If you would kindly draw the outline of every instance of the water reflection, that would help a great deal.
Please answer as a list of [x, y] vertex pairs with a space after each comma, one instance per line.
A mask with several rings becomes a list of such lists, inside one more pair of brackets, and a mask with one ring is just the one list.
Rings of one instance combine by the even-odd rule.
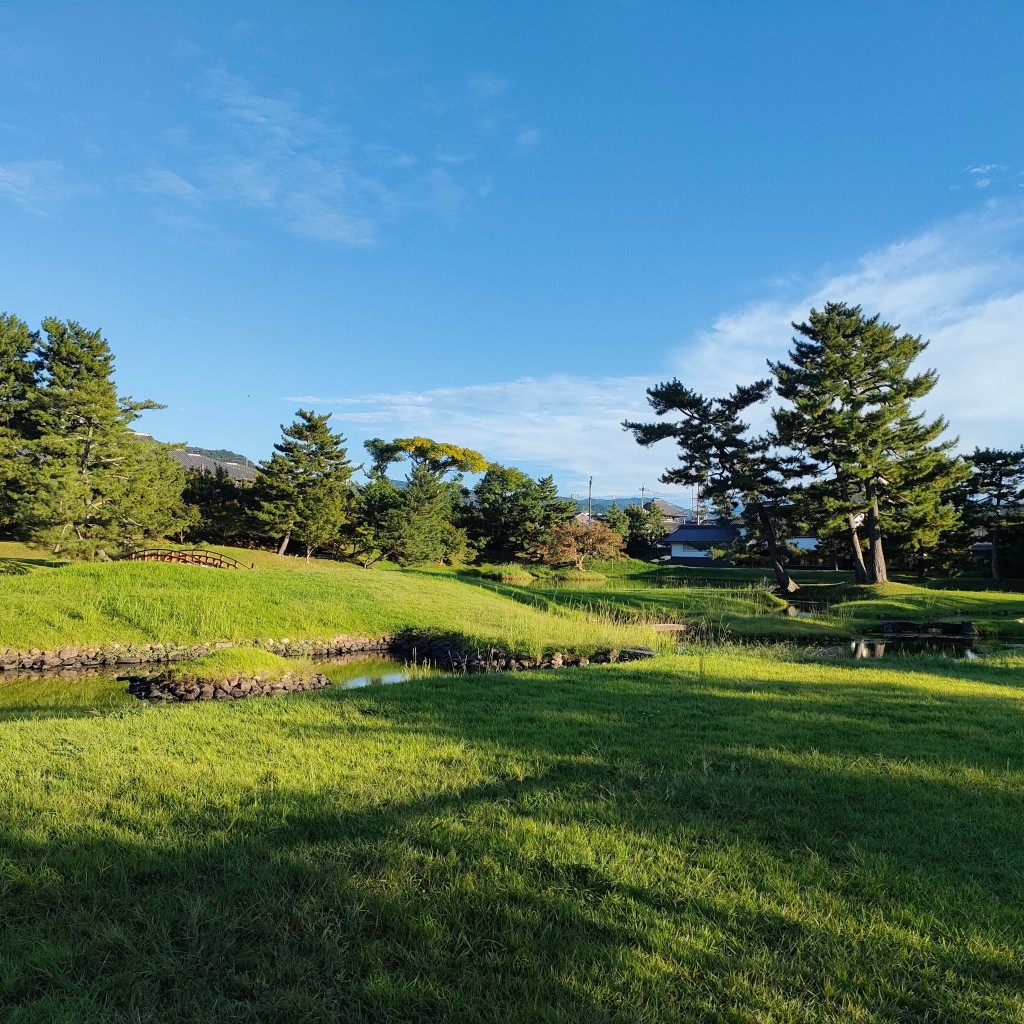
[[821, 650], [821, 655], [826, 657], [843, 658], [859, 660], [912, 655], [926, 655], [971, 660], [980, 656], [974, 651], [972, 641], [968, 640], [963, 641], [932, 637], [919, 637], [902, 639], [860, 639], [851, 641], [847, 644], [828, 647]]
[[318, 660], [318, 670], [327, 676], [336, 687], [348, 689], [400, 684], [414, 678], [422, 678], [443, 675], [440, 671], [427, 667], [404, 663], [394, 658], [377, 653], [372, 655], [349, 655]]

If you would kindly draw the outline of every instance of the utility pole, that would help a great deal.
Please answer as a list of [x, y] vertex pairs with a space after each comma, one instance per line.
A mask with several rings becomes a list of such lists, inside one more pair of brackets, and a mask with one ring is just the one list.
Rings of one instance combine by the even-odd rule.
[[646, 485], [643, 482], [640, 487], [641, 501], [641, 509], [643, 510], [645, 506], [645, 494], [647, 491]]
[[590, 475], [588, 485], [588, 518], [592, 526], [593, 522], [592, 509], [592, 491], [593, 477]]

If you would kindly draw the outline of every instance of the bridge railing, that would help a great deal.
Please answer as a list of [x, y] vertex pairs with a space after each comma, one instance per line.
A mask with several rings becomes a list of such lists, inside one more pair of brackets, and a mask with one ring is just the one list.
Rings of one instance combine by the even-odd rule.
[[139, 561], [155, 561], [197, 565], [217, 568], [254, 569], [254, 564], [248, 566], [234, 558], [217, 552], [204, 549], [148, 548], [131, 552], [128, 560]]

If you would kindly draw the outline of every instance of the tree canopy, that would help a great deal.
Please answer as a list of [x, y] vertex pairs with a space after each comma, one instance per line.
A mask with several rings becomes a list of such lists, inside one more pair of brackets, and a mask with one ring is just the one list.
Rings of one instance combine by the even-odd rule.
[[130, 547], [171, 533], [184, 517], [182, 469], [167, 455], [170, 448], [132, 431], [129, 426], [143, 410], [162, 408], [154, 402], [118, 397], [113, 378], [113, 356], [100, 331], [89, 331], [76, 322], [47, 318], [31, 352], [32, 383], [19, 413], [21, 437], [16, 455], [20, 485], [12, 516], [27, 539], [47, 546], [55, 553], [104, 558], [109, 547]]
[[747, 409], [766, 400], [772, 391], [770, 379], [738, 387], [727, 397], [707, 398], [674, 379], [647, 389], [648, 401], [658, 417], [676, 417], [647, 423], [627, 421], [623, 424], [641, 445], [649, 446], [667, 438], [676, 441], [679, 465], [668, 468], [660, 479], [666, 483], [700, 485], [705, 496], [724, 509], [741, 513], [748, 528], [766, 543], [779, 587], [788, 592], [797, 589], [785, 567], [786, 553], [780, 537], [781, 526], [791, 511], [788, 483], [799, 470], [799, 464], [778, 451], [770, 434], [751, 434], [749, 424], [740, 417]]
[[[887, 531], [901, 534], [905, 546], [913, 550], [927, 547], [956, 522], [956, 510], [943, 498], [946, 491], [967, 473], [965, 463], [949, 455], [957, 439], [939, 440], [948, 425], [941, 416], [927, 421], [922, 413], [912, 413], [912, 404], [930, 393], [938, 379], [934, 369], [912, 374], [911, 366], [928, 344], [878, 316], [866, 317], [860, 307], [832, 301], [820, 311], [812, 309], [806, 322], [792, 325], [797, 332], [788, 361], [770, 362], [778, 395], [789, 404], [773, 411], [778, 441], [808, 460], [813, 475], [804, 492], [810, 499], [804, 509], [825, 531], [846, 527], [858, 579], [881, 583], [888, 579], [883, 537]], [[864, 565], [859, 530], [866, 525], [871, 566]]]
[[357, 468], [348, 459], [345, 438], [331, 429], [328, 423], [331, 415], [299, 409], [295, 421], [288, 427], [282, 426], [282, 440], [274, 445], [274, 454], [261, 464], [255, 487], [258, 502], [256, 516], [270, 533], [281, 538], [279, 554], [284, 554], [292, 535], [304, 544], [307, 561], [315, 550], [338, 537], [350, 521], [353, 503], [352, 477]]

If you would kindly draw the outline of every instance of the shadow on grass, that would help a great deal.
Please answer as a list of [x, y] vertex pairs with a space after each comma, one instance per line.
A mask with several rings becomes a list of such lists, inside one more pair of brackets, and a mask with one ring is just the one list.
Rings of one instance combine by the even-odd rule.
[[[139, 786], [70, 829], [39, 839], [26, 827], [0, 829], [0, 1001], [17, 1021], [525, 1021], [1017, 1020], [1024, 975], [1016, 950], [1024, 940], [1020, 705], [1008, 697], [961, 697], [899, 686], [793, 683], [694, 674], [691, 666], [419, 681], [376, 693], [333, 691], [291, 699], [276, 728], [314, 749], [333, 743], [403, 746], [426, 737], [448, 769], [441, 786], [424, 763], [421, 792], [400, 787], [386, 769], [369, 789], [353, 789], [344, 770], [328, 785], [286, 775], [240, 737], [236, 770], [245, 787], [234, 804], [218, 791], [199, 804]], [[249, 710], [241, 704], [217, 711], [218, 729], [243, 728]], [[201, 731], [206, 708], [158, 709]]]

